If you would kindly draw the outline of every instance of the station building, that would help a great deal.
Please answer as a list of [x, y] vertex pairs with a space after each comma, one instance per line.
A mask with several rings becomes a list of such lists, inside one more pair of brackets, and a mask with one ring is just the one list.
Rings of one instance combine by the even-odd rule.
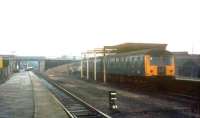
[[176, 74], [179, 76], [183, 76], [195, 78], [200, 78], [200, 55], [194, 54], [188, 54], [188, 52], [173, 52], [174, 56], [175, 54], [176, 64]]
[[16, 68], [16, 64], [15, 57], [14, 55], [0, 55], [0, 82], [1, 80], [6, 78], [14, 72]]

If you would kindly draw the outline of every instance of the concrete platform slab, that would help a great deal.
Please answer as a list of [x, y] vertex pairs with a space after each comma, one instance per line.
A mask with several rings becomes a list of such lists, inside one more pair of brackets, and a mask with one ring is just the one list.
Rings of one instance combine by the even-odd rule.
[[55, 99], [47, 88], [44, 87], [40, 79], [38, 79], [36, 75], [35, 75], [31, 72], [21, 72], [23, 73], [18, 73], [13, 75], [9, 80], [4, 83], [0, 85], [0, 118], [66, 118], [67, 116], [65, 112], [62, 108], [55, 100]]
[[32, 85], [27, 73], [22, 73], [18, 74], [14, 74], [9, 80], [4, 83], [0, 85], [0, 118], [32, 118], [33, 116], [33, 111], [34, 107], [33, 100], [33, 96]]
[[35, 100], [35, 118], [67, 118], [67, 116], [65, 112], [62, 108], [59, 103], [55, 101], [55, 99], [51, 93], [49, 91], [43, 84], [41, 80], [34, 74], [31, 72], [30, 71], [30, 76], [33, 84]]

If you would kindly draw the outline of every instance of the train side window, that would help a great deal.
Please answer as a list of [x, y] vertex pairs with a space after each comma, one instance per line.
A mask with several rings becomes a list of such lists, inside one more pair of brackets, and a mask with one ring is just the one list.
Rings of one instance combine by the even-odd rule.
[[129, 58], [129, 62], [130, 62], [134, 61], [131, 59], [134, 57], [130, 56]]
[[128, 58], [129, 63], [130, 61], [131, 63], [131, 59], [132, 59], [130, 55]]
[[137, 59], [139, 62], [141, 60], [140, 56], [138, 56]]
[[123, 63], [124, 62], [124, 58], [122, 56], [121, 58], [121, 62]]
[[135, 56], [134, 61], [137, 62], [138, 58], [139, 57]]
[[126, 62], [128, 62], [128, 57], [126, 57]]
[[140, 57], [141, 63], [143, 62], [143, 56]]

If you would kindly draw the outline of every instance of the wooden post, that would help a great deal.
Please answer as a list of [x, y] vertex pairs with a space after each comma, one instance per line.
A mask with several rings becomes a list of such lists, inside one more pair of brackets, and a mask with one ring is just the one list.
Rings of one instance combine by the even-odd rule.
[[81, 53], [81, 80], [83, 77], [83, 58]]
[[103, 55], [103, 82], [106, 83], [106, 62], [105, 64], [106, 58], [105, 60], [106, 56], [105, 52], [105, 48], [104, 46]]
[[94, 79], [96, 82], [96, 52], [94, 50]]
[[86, 55], [87, 65], [87, 80], [89, 80], [89, 59]]

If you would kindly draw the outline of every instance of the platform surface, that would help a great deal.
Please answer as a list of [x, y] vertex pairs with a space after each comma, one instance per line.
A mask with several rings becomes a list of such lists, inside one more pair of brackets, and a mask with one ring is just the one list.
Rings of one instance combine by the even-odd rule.
[[40, 79], [35, 75], [31, 72], [21, 72], [23, 73], [18, 73], [13, 75], [9, 80], [4, 83], [0, 85], [0, 118], [64, 118], [68, 116], [66, 114], [60, 105], [58, 103], [50, 92], [43, 85]]

